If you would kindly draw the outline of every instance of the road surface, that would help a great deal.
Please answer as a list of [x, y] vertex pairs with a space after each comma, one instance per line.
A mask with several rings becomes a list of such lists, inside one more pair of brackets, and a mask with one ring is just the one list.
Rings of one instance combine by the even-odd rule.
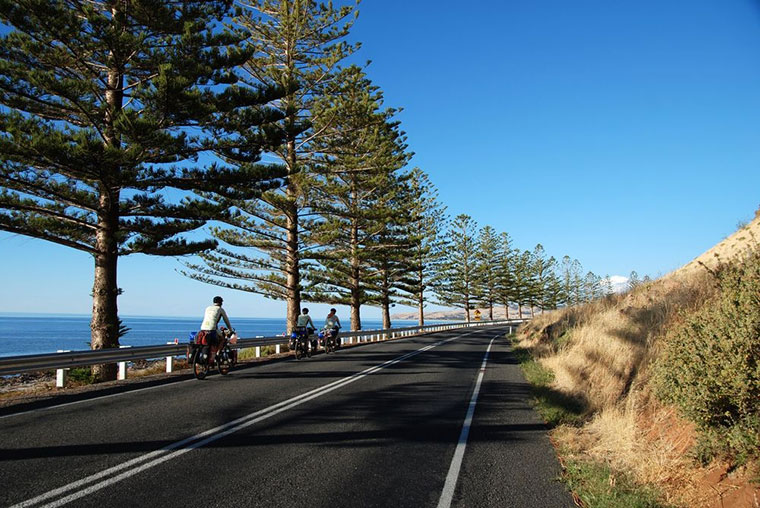
[[211, 375], [204, 381], [190, 379], [108, 394], [57, 406], [10, 409], [0, 413], [0, 506], [185, 507], [450, 507], [573, 507], [571, 496], [558, 480], [560, 469], [545, 427], [530, 405], [530, 391], [504, 337], [504, 326], [454, 330], [340, 350], [334, 354], [238, 367], [227, 376]]

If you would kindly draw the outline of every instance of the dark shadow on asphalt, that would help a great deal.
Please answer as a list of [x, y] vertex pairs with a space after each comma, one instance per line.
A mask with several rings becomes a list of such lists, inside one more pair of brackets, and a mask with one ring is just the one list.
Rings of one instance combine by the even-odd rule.
[[[307, 403], [266, 421], [206, 445], [210, 448], [235, 448], [285, 445], [290, 444], [353, 448], [378, 447], [400, 442], [429, 442], [456, 443], [460, 432], [473, 387], [470, 383], [455, 388], [455, 395], [450, 387], [438, 382], [398, 383], [379, 390], [370, 389], [339, 394], [318, 404]], [[521, 441], [527, 439], [526, 433], [546, 433], [548, 426], [540, 422], [504, 423], [501, 419], [505, 412], [531, 412], [531, 387], [526, 383], [493, 380], [484, 382], [476, 413], [477, 427], [469, 436], [472, 442], [490, 442]], [[169, 446], [176, 441], [118, 442], [82, 444], [61, 446], [0, 449], [0, 462], [67, 456], [134, 454], [149, 452]], [[504, 350], [492, 354], [492, 360], [511, 363], [509, 351]], [[482, 354], [470, 359], [470, 368], [477, 371], [473, 366], [482, 361]], [[218, 419], [220, 424], [229, 421], [221, 412]], [[234, 413], [236, 408], [231, 408], [223, 413]], [[451, 363], [450, 359], [441, 359], [446, 363]]]
[[[145, 380], [134, 378], [124, 381], [89, 386], [87, 391], [74, 393], [52, 392], [48, 395], [31, 401], [7, 402], [5, 406], [0, 408], [0, 416], [8, 415], [93, 399], [105, 396], [189, 380], [193, 376], [189, 373], [176, 374], [169, 377]], [[256, 368], [265, 365], [284, 362], [294, 362], [307, 365], [311, 362], [328, 360], [339, 361], [341, 357], [350, 354], [352, 362], [357, 360], [357, 353], [362, 352], [358, 359], [362, 365], [369, 367], [397, 357], [404, 353], [375, 353], [362, 351], [365, 347], [389, 342], [364, 342], [341, 348], [335, 354], [327, 355], [320, 353], [309, 359], [297, 361], [291, 356], [272, 358], [262, 361], [241, 363], [234, 368], [233, 373], [246, 376], [251, 373], [250, 378], [337, 377], [355, 374], [354, 370], [345, 372], [327, 371], [320, 373], [310, 372], [299, 373], [287, 372], [280, 374], [258, 373]], [[394, 339], [392, 342], [402, 341], [410, 346], [409, 351], [415, 350], [422, 346], [430, 343], [429, 339], [444, 340], [459, 335], [461, 331], [443, 331], [414, 337]], [[479, 330], [478, 333], [495, 333], [495, 328]], [[212, 372], [212, 376], [218, 375]]]
[[[357, 373], [363, 365], [368, 368], [399, 357], [407, 352], [416, 351], [420, 345], [431, 343], [419, 337], [404, 340], [410, 346], [407, 351], [385, 352], [372, 352], [369, 348], [363, 351], [356, 351], [360, 346], [351, 347], [330, 355], [320, 355], [308, 360], [297, 361], [290, 357], [273, 360], [277, 362], [291, 362], [293, 368], [300, 369], [280, 372], [264, 371], [256, 368], [260, 363], [241, 364], [233, 370], [232, 376], [239, 379], [322, 378], [342, 379]], [[425, 374], [433, 374], [436, 370], [430, 370], [430, 366], [436, 366], [442, 369], [471, 369], [482, 361], [483, 353], [482, 348], [482, 335], [479, 340], [474, 337], [464, 337], [456, 341], [457, 344], [481, 345], [481, 351], [465, 352], [434, 348], [410, 359], [388, 367], [371, 375], [377, 376], [412, 375], [420, 372], [420, 362], [426, 366]], [[192, 379], [192, 375], [188, 374], [147, 381], [134, 381], [130, 384], [103, 388], [90, 392], [56, 396], [51, 398], [8, 406], [0, 409], [0, 415], [11, 414], [103, 397], [109, 395], [127, 392]], [[515, 360], [511, 354], [505, 353], [491, 356], [490, 364], [515, 364]], [[318, 368], [324, 362], [341, 363], [347, 360], [351, 361], [351, 368], [344, 370], [330, 370]], [[438, 341], [458, 335], [456, 333], [439, 333], [435, 337]], [[145, 450], [139, 443], [128, 443], [123, 446], [133, 445], [135, 453]], [[151, 443], [148, 447], [153, 450], [167, 444]], [[482, 330], [478, 335], [484, 334], [493, 336], [494, 330]], [[387, 403], [382, 397], [375, 402], [382, 407]], [[220, 414], [220, 423], [225, 423], [225, 415]], [[372, 394], [362, 396], [371, 400]], [[7, 457], [2, 453], [0, 461]], [[433, 396], [444, 396], [440, 393]], [[336, 415], [340, 418], [346, 415]]]

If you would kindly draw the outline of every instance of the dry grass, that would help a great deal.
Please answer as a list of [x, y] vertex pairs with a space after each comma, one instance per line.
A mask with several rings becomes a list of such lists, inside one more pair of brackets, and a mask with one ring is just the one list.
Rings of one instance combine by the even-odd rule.
[[749, 223], [743, 226], [736, 232], [687, 264], [665, 277], [681, 277], [692, 273], [701, 271], [703, 266], [712, 269], [716, 268], [719, 263], [727, 263], [738, 260], [747, 253], [747, 251], [760, 245], [760, 209], [758, 209], [753, 220]]
[[636, 383], [640, 383], [652, 358], [656, 353], [657, 339], [672, 321], [679, 318], [682, 309], [694, 307], [714, 290], [705, 274], [693, 274], [688, 281], [660, 281], [641, 286], [626, 295], [616, 295], [600, 301], [539, 316], [520, 332], [521, 346], [530, 348], [543, 365], [555, 372], [554, 388], [569, 394], [582, 395], [589, 401], [590, 411], [594, 412], [615, 406], [624, 399]]
[[594, 459], [609, 464], [613, 469], [631, 474], [640, 482], [656, 485], [664, 492], [668, 502], [682, 506], [711, 506], [716, 498], [702, 480], [706, 470], [687, 457], [696, 435], [693, 426], [678, 416], [673, 408], [664, 406], [651, 395], [650, 366], [660, 351], [666, 330], [686, 313], [697, 308], [716, 291], [708, 271], [716, 268], [719, 263], [738, 259], [751, 248], [757, 246], [760, 238], [760, 216], [689, 264], [661, 279], [638, 287], [625, 295], [615, 295], [593, 303], [539, 315], [519, 333], [520, 346], [529, 349], [542, 365], [552, 370], [555, 376], [552, 388], [570, 396], [580, 396], [588, 402], [586, 424], [579, 427], [562, 426], [555, 429], [554, 436], [561, 449], [572, 455]]

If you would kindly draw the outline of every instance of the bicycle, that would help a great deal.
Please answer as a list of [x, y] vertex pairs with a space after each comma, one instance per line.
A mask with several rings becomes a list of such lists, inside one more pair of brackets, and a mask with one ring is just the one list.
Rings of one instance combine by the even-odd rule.
[[336, 330], [329, 328], [325, 328], [319, 332], [320, 343], [324, 348], [326, 354], [333, 352], [337, 349]]
[[188, 354], [188, 361], [192, 366], [193, 373], [197, 380], [204, 380], [212, 367], [216, 367], [221, 375], [227, 375], [237, 362], [237, 350], [229, 347], [237, 343], [237, 335], [232, 331], [222, 328], [219, 340], [221, 340], [212, 365], [209, 362], [211, 349], [212, 345], [207, 341], [208, 334], [199, 335], [193, 333], [193, 342], [190, 344]]
[[312, 353], [308, 343], [308, 330], [304, 327], [297, 327], [291, 334], [291, 338], [290, 349], [294, 351], [294, 355], [297, 360], [299, 360], [305, 356], [307, 357], [311, 357]]

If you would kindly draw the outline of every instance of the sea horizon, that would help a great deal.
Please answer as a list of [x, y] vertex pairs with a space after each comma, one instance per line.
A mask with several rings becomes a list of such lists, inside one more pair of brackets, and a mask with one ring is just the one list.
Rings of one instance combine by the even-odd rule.
[[[64, 313], [42, 312], [18, 312], [0, 311], [0, 317], [12, 316], [29, 317], [91, 317], [91, 313]], [[173, 315], [127, 314], [118, 313], [119, 317], [144, 318], [171, 319], [194, 319], [198, 315]], [[240, 319], [280, 319], [280, 317], [244, 316], [236, 316]], [[366, 317], [362, 316], [362, 321], [368, 320], [371, 321], [382, 321], [382, 317]], [[408, 314], [406, 312], [394, 314]], [[393, 315], [390, 317], [393, 319]], [[428, 320], [427, 316], [425, 319]]]
[[[52, 313], [32, 313], [0, 312], [0, 357], [36, 354], [52, 353], [59, 350], [82, 351], [90, 349], [90, 314]], [[135, 346], [161, 345], [170, 342], [186, 343], [192, 333], [197, 332], [202, 320], [202, 316], [171, 316], [119, 315], [123, 323], [130, 330], [119, 339], [120, 345]], [[230, 317], [230, 322], [241, 338], [248, 338], [284, 335], [286, 331], [286, 317], [267, 318], [261, 317]], [[382, 329], [382, 319], [362, 318], [362, 328], [366, 330]], [[392, 327], [415, 326], [418, 320], [405, 320], [397, 319], [392, 321]], [[350, 320], [346, 319], [342, 322], [344, 331], [350, 329]], [[323, 319], [314, 319], [315, 324], [319, 329], [323, 324]], [[428, 320], [432, 324], [446, 320]]]

